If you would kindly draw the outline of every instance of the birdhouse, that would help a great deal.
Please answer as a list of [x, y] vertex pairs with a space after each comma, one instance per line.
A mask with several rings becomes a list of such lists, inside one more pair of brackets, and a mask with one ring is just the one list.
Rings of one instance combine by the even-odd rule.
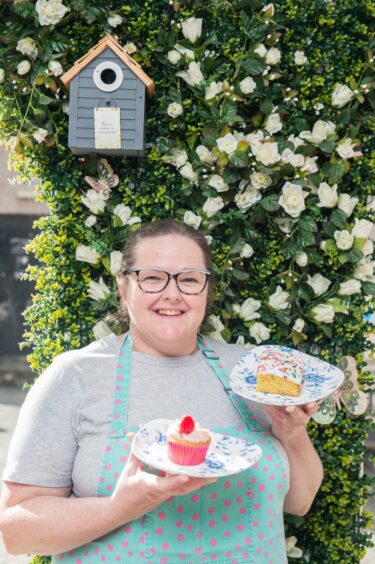
[[68, 145], [74, 154], [81, 155], [92, 153], [117, 156], [125, 155], [134, 156], [142, 156], [144, 152], [144, 133], [146, 94], [152, 96], [154, 89], [153, 81], [146, 74], [138, 63], [132, 59], [111, 35], [107, 35], [74, 64], [60, 79], [69, 90], [69, 130]]

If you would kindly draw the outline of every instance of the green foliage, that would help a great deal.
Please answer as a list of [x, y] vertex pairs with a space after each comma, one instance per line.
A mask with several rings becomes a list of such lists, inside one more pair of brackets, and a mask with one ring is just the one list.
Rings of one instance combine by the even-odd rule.
[[[0, 9], [0, 66], [5, 72], [0, 88], [1, 138], [11, 151], [11, 165], [23, 175], [37, 173], [41, 179], [39, 199], [48, 203], [52, 213], [37, 222], [38, 233], [28, 246], [39, 262], [26, 275], [37, 284], [32, 306], [25, 312], [27, 327], [25, 342], [32, 350], [28, 360], [36, 372], [42, 371], [59, 352], [85, 345], [93, 338], [92, 327], [117, 306], [115, 283], [116, 254], [131, 230], [141, 222], [172, 215], [198, 226], [211, 238], [217, 278], [216, 305], [205, 329], [228, 340], [252, 344], [263, 342], [289, 344], [334, 363], [344, 355], [353, 355], [362, 368], [362, 351], [368, 347], [364, 315], [372, 307], [367, 298], [374, 290], [374, 278], [367, 270], [372, 250], [368, 232], [375, 163], [372, 143], [374, 127], [373, 48], [370, 25], [375, 8], [371, 0], [341, 2], [281, 0], [262, 12], [263, 1], [190, 0], [112, 1], [108, 7], [98, 0], [63, 0], [69, 11], [53, 25], [40, 25], [34, 2], [5, 2]], [[65, 71], [108, 32], [115, 33], [121, 45], [130, 42], [137, 47], [132, 55], [155, 82], [155, 95], [148, 103], [146, 121], [147, 150], [144, 159], [112, 158], [110, 164], [121, 180], [95, 208], [83, 176], [98, 177], [98, 156], [75, 158], [67, 148], [67, 94], [51, 61], [60, 62]], [[287, 518], [287, 535], [296, 535], [306, 563], [358, 563], [370, 541], [366, 529], [371, 515], [360, 511], [370, 486], [369, 478], [360, 476], [364, 441], [371, 423], [367, 416], [352, 418], [340, 411], [334, 424], [324, 427], [312, 423], [309, 430], [326, 468], [323, 486], [309, 514], [303, 518]], [[191, 16], [203, 19], [202, 35], [193, 43], [184, 35], [179, 24]], [[330, 281], [322, 292], [311, 279], [318, 274]], [[372, 385], [371, 375], [361, 372], [361, 385], [366, 391]], [[107, 22], [109, 14], [121, 15], [122, 23], [114, 28]], [[181, 106], [181, 115], [173, 118], [167, 109], [172, 102]], [[30, 37], [27, 53], [20, 53], [18, 40]], [[28, 60], [31, 69], [20, 75], [18, 64]], [[32, 564], [43, 564], [49, 559], [35, 556]], [[87, 260], [87, 253], [95, 251], [98, 258]], [[342, 97], [332, 96], [340, 84]], [[279, 287], [285, 298], [275, 300]], [[256, 302], [249, 314], [249, 298]]]

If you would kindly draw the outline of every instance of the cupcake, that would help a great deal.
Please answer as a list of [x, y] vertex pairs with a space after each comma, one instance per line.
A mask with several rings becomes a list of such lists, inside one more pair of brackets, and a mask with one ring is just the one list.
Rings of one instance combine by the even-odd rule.
[[176, 464], [189, 466], [201, 464], [205, 459], [209, 447], [211, 442], [211, 438], [208, 429], [201, 428], [194, 420], [191, 416], [187, 415], [178, 420], [174, 421], [167, 429], [167, 451], [169, 459]]

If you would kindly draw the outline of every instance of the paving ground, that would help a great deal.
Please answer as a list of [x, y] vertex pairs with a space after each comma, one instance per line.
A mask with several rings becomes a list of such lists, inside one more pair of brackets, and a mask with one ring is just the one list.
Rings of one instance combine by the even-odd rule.
[[[19, 408], [23, 401], [25, 393], [16, 388], [8, 386], [0, 386], [0, 477], [6, 462], [6, 455], [13, 430], [15, 426], [18, 414]], [[0, 534], [0, 564], [28, 564], [30, 561], [30, 557], [24, 556], [11, 556], [6, 554], [4, 548]], [[375, 547], [367, 552], [366, 557], [362, 560], [361, 564], [375, 564]], [[374, 475], [375, 471], [373, 465], [366, 464], [365, 472]], [[375, 514], [375, 499], [373, 498], [369, 504], [369, 509]]]

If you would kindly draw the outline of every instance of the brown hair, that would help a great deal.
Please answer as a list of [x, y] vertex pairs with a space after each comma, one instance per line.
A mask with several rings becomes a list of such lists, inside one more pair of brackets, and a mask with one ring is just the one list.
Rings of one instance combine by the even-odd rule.
[[[208, 280], [208, 286], [207, 305], [210, 306], [213, 300], [215, 282], [213, 274], [213, 260], [210, 248], [206, 239], [202, 232], [198, 231], [184, 222], [180, 222], [174, 219], [164, 219], [151, 222], [143, 225], [135, 231], [131, 233], [125, 242], [122, 252], [121, 270], [117, 278], [118, 284], [121, 284], [124, 279], [124, 273], [133, 267], [135, 263], [135, 259], [136, 249], [139, 242], [145, 239], [159, 237], [173, 234], [180, 235], [187, 238], [196, 243], [201, 250], [204, 258], [205, 266], [211, 274]], [[116, 325], [112, 329], [123, 331], [127, 324], [127, 311], [122, 305], [116, 314], [110, 314], [105, 320], [110, 325]]]

